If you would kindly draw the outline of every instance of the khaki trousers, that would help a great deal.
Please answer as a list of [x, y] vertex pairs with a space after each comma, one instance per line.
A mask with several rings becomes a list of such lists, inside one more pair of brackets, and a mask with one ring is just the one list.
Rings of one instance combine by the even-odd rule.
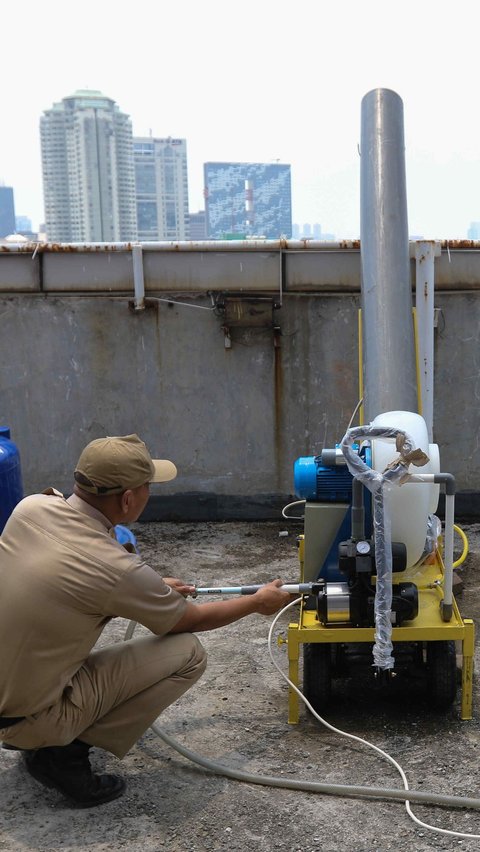
[[0, 739], [19, 748], [31, 749], [49, 746], [64, 746], [76, 738], [109, 751], [121, 759], [162, 711], [184, 693], [199, 679], [206, 666], [206, 654], [199, 640], [192, 634], [169, 634], [163, 637], [151, 636], [134, 639], [92, 652], [65, 690], [59, 702], [9, 728], [0, 731]]

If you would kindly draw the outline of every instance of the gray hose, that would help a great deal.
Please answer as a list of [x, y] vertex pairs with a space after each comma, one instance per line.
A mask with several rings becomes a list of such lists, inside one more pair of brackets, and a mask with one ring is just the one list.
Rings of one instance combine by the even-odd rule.
[[[187, 759], [213, 773], [229, 778], [247, 783], [279, 788], [299, 790], [307, 792], [344, 797], [372, 798], [377, 799], [389, 799], [407, 802], [416, 802], [441, 806], [480, 810], [480, 799], [467, 797], [451, 796], [425, 791], [419, 791], [403, 789], [348, 785], [331, 784], [273, 776], [265, 776], [241, 771], [212, 760], [192, 751], [169, 735], [162, 729], [158, 723], [154, 722], [151, 726], [151, 730], [165, 743]], [[124, 641], [132, 638], [137, 622], [129, 621]]]
[[362, 786], [329, 784], [310, 781], [259, 775], [238, 770], [216, 762], [209, 759], [192, 751], [165, 733], [157, 723], [153, 723], [150, 728], [159, 738], [186, 758], [207, 770], [233, 779], [253, 784], [347, 797], [360, 797], [411, 801], [442, 806], [475, 809], [480, 809], [480, 799], [464, 797], [455, 797], [431, 792], [389, 788]]
[[[156, 721], [151, 726], [151, 730], [165, 743], [187, 759], [213, 773], [229, 778], [247, 783], [279, 788], [299, 790], [307, 792], [344, 797], [352, 797], [396, 800], [406, 802], [417, 802], [447, 807], [452, 807], [470, 809], [480, 809], [480, 799], [467, 797], [451, 796], [425, 791], [418, 791], [407, 789], [331, 784], [273, 776], [265, 776], [242, 771], [214, 761], [191, 750], [166, 733]], [[125, 638], [131, 638], [136, 626], [136, 622], [130, 621]], [[287, 608], [293, 605], [293, 601]]]

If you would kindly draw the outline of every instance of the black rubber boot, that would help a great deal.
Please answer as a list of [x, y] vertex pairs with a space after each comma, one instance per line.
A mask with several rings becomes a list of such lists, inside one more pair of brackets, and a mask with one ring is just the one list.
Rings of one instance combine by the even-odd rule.
[[119, 776], [107, 774], [101, 775], [96, 775], [92, 772], [89, 759], [89, 745], [78, 740], [74, 740], [71, 744], [63, 747], [49, 747], [25, 752], [24, 757], [27, 770], [35, 779], [46, 786], [59, 790], [62, 794], [82, 807], [90, 807], [102, 804], [119, 797], [125, 789], [125, 781]]

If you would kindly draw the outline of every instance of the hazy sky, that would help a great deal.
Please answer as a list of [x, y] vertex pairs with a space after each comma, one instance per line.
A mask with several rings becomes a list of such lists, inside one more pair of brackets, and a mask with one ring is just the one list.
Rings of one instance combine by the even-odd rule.
[[480, 5], [477, 0], [405, 0], [394, 3], [389, 0], [305, 0], [298, 4], [276, 0], [204, 0], [123, 2], [119, 0], [83, 0], [77, 3], [54, 0], [27, 0], [9, 10], [10, 23], [3, 28], [0, 51], [1, 83], [0, 180], [14, 187], [16, 214], [31, 216], [35, 228], [44, 219], [40, 157], [39, 120], [42, 112], [78, 88], [99, 89], [132, 118], [134, 135], [175, 136], [187, 138], [190, 211], [203, 209], [203, 163], [207, 161], [277, 161], [292, 164], [293, 222], [320, 222], [323, 232], [333, 232], [338, 239], [359, 236], [359, 144], [361, 99], [372, 88], [383, 87], [395, 90], [404, 102], [409, 232], [431, 238], [465, 238], [471, 221], [480, 221], [480, 107], [479, 103]]

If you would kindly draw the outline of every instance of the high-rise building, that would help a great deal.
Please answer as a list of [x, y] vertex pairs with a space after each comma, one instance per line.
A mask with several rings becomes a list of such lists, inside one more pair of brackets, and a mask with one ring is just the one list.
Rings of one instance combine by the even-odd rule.
[[480, 222], [478, 221], [471, 222], [467, 233], [470, 240], [480, 240]]
[[16, 229], [15, 222], [14, 199], [13, 189], [12, 187], [0, 185], [0, 239], [14, 233]]
[[291, 196], [291, 166], [279, 164], [211, 162], [204, 164], [204, 187], [207, 224], [207, 237], [215, 239], [222, 239], [229, 235], [254, 236], [275, 239], [282, 237], [291, 237], [292, 229]]
[[32, 222], [30, 218], [26, 216], [22, 215], [17, 215], [15, 218], [17, 232], [26, 231], [32, 232]]
[[130, 118], [121, 111], [114, 101], [95, 90], [79, 90], [45, 112], [40, 122], [45, 213], [47, 236], [50, 241], [67, 242], [96, 242], [127, 241], [137, 238], [132, 132]]
[[165, 138], [135, 137], [133, 142], [136, 196], [136, 210], [139, 241], [172, 240], [182, 240], [189, 239], [188, 188], [186, 139]]
[[207, 240], [206, 219], [206, 215], [204, 209], [195, 213], [190, 213], [189, 217], [190, 221], [190, 239], [193, 241]]

